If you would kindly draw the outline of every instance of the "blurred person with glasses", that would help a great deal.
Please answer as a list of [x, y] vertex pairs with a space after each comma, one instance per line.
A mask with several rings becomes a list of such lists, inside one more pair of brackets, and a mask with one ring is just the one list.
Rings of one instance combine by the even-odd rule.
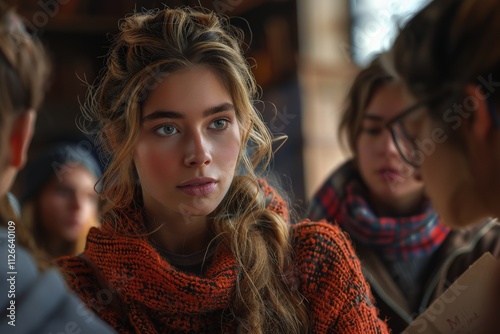
[[[392, 134], [393, 139], [403, 159], [409, 164], [418, 168], [426, 185], [426, 191], [436, 209], [442, 217], [444, 223], [454, 228], [463, 228], [479, 224], [488, 218], [496, 221], [500, 213], [500, 124], [499, 120], [500, 104], [500, 3], [496, 0], [436, 0], [431, 2], [405, 25], [396, 39], [390, 53], [384, 59], [387, 70], [394, 74], [405, 86], [405, 109], [385, 124]], [[500, 325], [498, 314], [500, 293], [498, 284], [488, 287], [492, 293], [481, 298], [484, 306], [492, 310], [492, 315], [481, 320], [489, 326], [479, 332], [497, 332]], [[480, 277], [478, 284], [484, 284], [484, 277]]]
[[387, 68], [405, 84], [405, 108], [385, 125], [391, 133], [396, 146], [402, 158], [412, 166], [418, 168], [426, 184], [426, 191], [447, 225], [461, 227], [477, 223], [488, 217], [497, 217], [500, 213], [500, 178], [499, 174], [500, 162], [500, 45], [498, 35], [500, 31], [500, 4], [494, 0], [438, 0], [432, 2], [412, 19], [399, 34], [391, 51], [384, 59]]
[[[380, 58], [376, 58], [357, 75], [347, 97], [346, 106], [341, 117], [339, 133], [347, 142], [353, 156], [333, 172], [318, 190], [311, 201], [309, 217], [313, 221], [323, 219], [338, 225], [347, 232], [355, 245], [366, 277], [371, 286], [381, 318], [385, 319], [394, 333], [400, 333], [437, 298], [443, 293], [448, 286], [486, 251], [500, 258], [500, 228], [493, 222], [484, 222], [480, 225], [457, 231], [452, 230], [443, 223], [425, 195], [424, 185], [417, 170], [419, 161], [432, 151], [444, 134], [436, 130], [430, 140], [415, 139], [413, 129], [406, 126], [423, 112], [423, 104], [412, 105], [402, 113], [408, 117], [399, 118], [405, 106], [406, 96], [402, 85], [381, 65]], [[410, 166], [408, 160], [414, 161]]]

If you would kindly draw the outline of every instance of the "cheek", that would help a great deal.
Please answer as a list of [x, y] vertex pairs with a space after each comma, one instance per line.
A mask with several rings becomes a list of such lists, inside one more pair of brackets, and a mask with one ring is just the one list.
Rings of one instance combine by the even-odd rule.
[[235, 135], [227, 139], [222, 143], [213, 148], [217, 156], [217, 160], [221, 163], [225, 165], [225, 169], [229, 170], [234, 172], [238, 159], [240, 152], [240, 146], [241, 146], [239, 134], [235, 134]]
[[51, 193], [41, 194], [40, 209], [41, 220], [44, 226], [51, 226], [64, 219], [64, 214], [66, 206], [64, 199], [56, 195]]
[[362, 137], [358, 140], [356, 156], [359, 168], [362, 172], [367, 169], [373, 164], [373, 160], [372, 156], [374, 151], [372, 146], [368, 140], [364, 140]]
[[53, 209], [60, 209], [65, 206], [64, 205], [64, 199], [52, 193], [49, 193], [45, 195], [42, 195], [43, 200], [42, 201], [42, 209], [43, 207], [46, 212], [49, 212], [53, 210], [58, 211]]
[[91, 200], [87, 200], [85, 204], [85, 208], [86, 216], [87, 217], [97, 216], [97, 204], [95, 201]]
[[149, 178], [156, 177], [164, 175], [171, 173], [173, 162], [172, 152], [166, 152], [165, 149], [161, 150], [153, 145], [138, 145], [135, 153], [134, 162], [136, 166], [138, 172], [141, 178]]

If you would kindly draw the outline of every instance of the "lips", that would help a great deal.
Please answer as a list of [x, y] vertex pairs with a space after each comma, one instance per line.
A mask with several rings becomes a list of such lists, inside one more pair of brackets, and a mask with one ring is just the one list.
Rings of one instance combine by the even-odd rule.
[[71, 217], [67, 219], [66, 218], [64, 226], [68, 228], [76, 228], [84, 225], [83, 220], [78, 218], [79, 217]]
[[217, 180], [210, 178], [194, 178], [184, 182], [177, 186], [178, 189], [191, 196], [206, 196], [214, 191], [217, 185]]
[[383, 173], [396, 174], [400, 174], [398, 170], [399, 169], [394, 168], [390, 168], [387, 167], [379, 169], [379, 173], [385, 174]]
[[399, 179], [403, 178], [403, 176], [399, 170], [395, 168], [389, 167], [385, 167], [380, 169], [379, 168], [378, 172], [384, 180], [390, 180]]

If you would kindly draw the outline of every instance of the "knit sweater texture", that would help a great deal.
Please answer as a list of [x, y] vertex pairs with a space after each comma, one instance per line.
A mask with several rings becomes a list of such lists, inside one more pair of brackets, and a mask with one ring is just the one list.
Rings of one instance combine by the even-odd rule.
[[[230, 250], [221, 244], [217, 248], [212, 262], [202, 276], [179, 271], [162, 258], [146, 237], [131, 236], [119, 233], [106, 223], [100, 229], [94, 228], [89, 233], [87, 247], [82, 256], [61, 258], [57, 261], [70, 286], [92, 310], [121, 333], [234, 333], [238, 331], [237, 322], [231, 316], [229, 306], [235, 295], [235, 289], [238, 273], [238, 265]], [[291, 226], [293, 247], [295, 254], [295, 271], [300, 293], [305, 297], [310, 317], [310, 333], [388, 333], [386, 324], [378, 318], [371, 293], [362, 275], [360, 263], [346, 235], [337, 227], [325, 222], [312, 222], [307, 220]], [[268, 207], [288, 219], [288, 212], [283, 200], [265, 183], [262, 188], [268, 200]], [[133, 222], [137, 224], [144, 224], [140, 221]]]

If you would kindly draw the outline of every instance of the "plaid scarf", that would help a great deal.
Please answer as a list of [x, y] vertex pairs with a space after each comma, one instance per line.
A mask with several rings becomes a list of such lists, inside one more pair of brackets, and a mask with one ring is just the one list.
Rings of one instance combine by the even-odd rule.
[[336, 221], [341, 228], [350, 234], [351, 239], [356, 243], [375, 250], [385, 261], [405, 261], [424, 256], [429, 256], [439, 247], [446, 238], [450, 229], [442, 223], [436, 212], [429, 203], [425, 205], [421, 213], [413, 216], [399, 217], [380, 217], [375, 214], [365, 198], [366, 190], [351, 161], [339, 168], [325, 183], [312, 200], [310, 219], [316, 219], [325, 218], [331, 221]]

